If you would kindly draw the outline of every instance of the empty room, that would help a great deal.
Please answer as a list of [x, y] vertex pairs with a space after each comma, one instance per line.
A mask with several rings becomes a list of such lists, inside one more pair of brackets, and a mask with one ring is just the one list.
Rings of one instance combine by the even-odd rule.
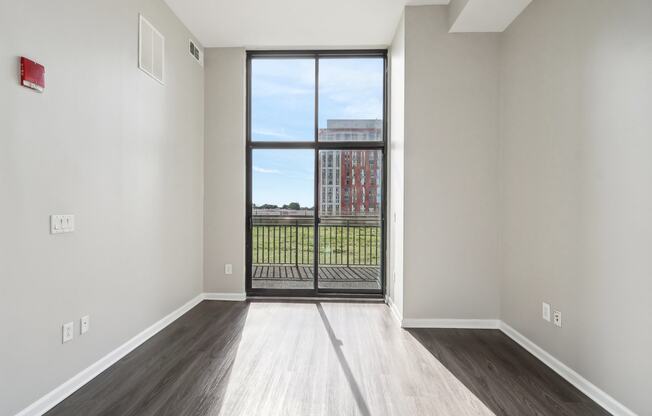
[[0, 416], [637, 416], [652, 416], [652, 0], [0, 0], [0, 323]]

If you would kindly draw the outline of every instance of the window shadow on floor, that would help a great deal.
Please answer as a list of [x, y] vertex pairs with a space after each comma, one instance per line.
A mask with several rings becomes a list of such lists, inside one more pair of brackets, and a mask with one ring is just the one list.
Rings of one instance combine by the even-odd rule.
[[218, 415], [222, 406], [249, 310], [249, 302], [204, 301], [114, 364], [48, 412], [45, 416], [74, 415], [94, 416], [99, 415], [139, 416], [144, 415]]
[[338, 359], [340, 365], [343, 371], [350, 389], [360, 413], [364, 416], [370, 416], [371, 414], [362, 394], [360, 388], [342, 351], [342, 341], [338, 339], [321, 304], [316, 302], [316, 306], [323, 324], [328, 334], [330, 341]]
[[496, 330], [470, 329], [408, 329], [407, 331], [497, 416], [505, 415], [510, 416], [534, 415], [547, 416], [581, 416], [585, 415], [608, 416], [607, 412], [552, 370], [500, 331]]

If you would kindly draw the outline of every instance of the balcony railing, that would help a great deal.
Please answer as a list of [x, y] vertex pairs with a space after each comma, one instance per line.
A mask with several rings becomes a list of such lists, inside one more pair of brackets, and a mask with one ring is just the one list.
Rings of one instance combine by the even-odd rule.
[[[348, 217], [328, 217], [321, 220], [319, 227], [319, 265], [356, 266], [380, 266], [382, 254], [381, 252], [382, 232], [378, 218]], [[311, 265], [314, 257], [314, 231], [312, 218], [278, 217], [254, 216], [252, 232], [252, 260], [255, 265]]]

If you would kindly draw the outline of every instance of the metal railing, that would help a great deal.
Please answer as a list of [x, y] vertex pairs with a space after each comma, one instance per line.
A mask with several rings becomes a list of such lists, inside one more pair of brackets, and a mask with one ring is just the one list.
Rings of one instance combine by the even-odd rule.
[[[381, 251], [382, 233], [381, 224], [377, 217], [365, 218], [330, 217], [322, 219], [319, 225], [319, 265], [332, 265], [353, 266], [357, 265], [372, 266], [379, 266], [382, 255]], [[273, 217], [255, 217], [253, 218], [252, 237], [252, 260], [255, 265], [262, 264], [307, 266], [312, 265], [314, 252], [314, 224], [312, 218]]]

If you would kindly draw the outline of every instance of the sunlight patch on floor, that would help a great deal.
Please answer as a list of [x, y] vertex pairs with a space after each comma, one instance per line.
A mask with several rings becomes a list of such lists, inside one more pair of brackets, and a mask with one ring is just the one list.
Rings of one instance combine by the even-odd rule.
[[424, 415], [492, 415], [494, 414], [410, 334], [398, 327], [384, 304], [272, 302], [251, 302], [236, 358], [231, 372], [221, 409], [221, 415]]

